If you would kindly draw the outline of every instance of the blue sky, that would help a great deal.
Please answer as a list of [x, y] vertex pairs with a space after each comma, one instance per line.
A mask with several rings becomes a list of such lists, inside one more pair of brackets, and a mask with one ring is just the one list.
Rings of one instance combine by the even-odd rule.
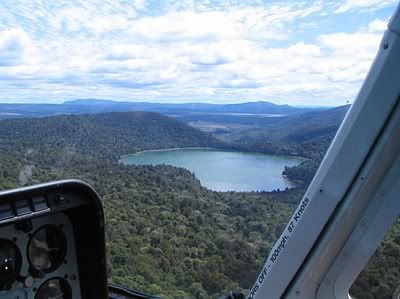
[[55, 103], [81, 98], [94, 98], [130, 101], [235, 103], [261, 100], [296, 105], [341, 105], [354, 99], [377, 51], [382, 34], [398, 1], [390, 0], [285, 1], [249, 1], [209, 0], [157, 1], [151, 0], [107, 1], [87, 1], [1, 0], [0, 8], [0, 102]]

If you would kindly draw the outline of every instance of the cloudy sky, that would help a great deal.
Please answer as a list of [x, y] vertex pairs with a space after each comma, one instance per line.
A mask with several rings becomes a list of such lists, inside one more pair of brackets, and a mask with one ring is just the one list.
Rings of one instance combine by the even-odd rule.
[[354, 99], [377, 51], [382, 34], [398, 0], [283, 1], [205, 0], [162, 1], [144, 0], [95, 1], [1, 0], [0, 8], [0, 102], [39, 102], [56, 103], [79, 98], [96, 98], [130, 101], [173, 102], [204, 102], [227, 103], [266, 100], [272, 102], [299, 105], [341, 105]]

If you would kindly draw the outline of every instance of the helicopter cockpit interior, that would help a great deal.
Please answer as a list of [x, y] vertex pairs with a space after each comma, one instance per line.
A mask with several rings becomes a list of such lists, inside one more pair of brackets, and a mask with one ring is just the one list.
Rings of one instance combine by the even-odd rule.
[[75, 181], [61, 182], [20, 189], [12, 192], [3, 192], [0, 197], [0, 297], [14, 299], [77, 298], [106, 298], [107, 293], [103, 214], [101, 204], [96, 194], [88, 185]]
[[[349, 288], [375, 251], [391, 224], [400, 214], [399, 194], [400, 190], [400, 55], [400, 6], [398, 6], [383, 37], [378, 54], [356, 100], [350, 109], [308, 189], [278, 241], [274, 245], [261, 271], [248, 295], [247, 299], [274, 298], [350, 298]], [[66, 180], [0, 192], [0, 298], [11, 299], [89, 299], [158, 298], [113, 285], [107, 285], [107, 268], [105, 248], [105, 225], [102, 204], [97, 194], [89, 185], [77, 180]], [[243, 294], [236, 295], [231, 292], [226, 298], [243, 298]], [[400, 298], [399, 288], [393, 298]]]

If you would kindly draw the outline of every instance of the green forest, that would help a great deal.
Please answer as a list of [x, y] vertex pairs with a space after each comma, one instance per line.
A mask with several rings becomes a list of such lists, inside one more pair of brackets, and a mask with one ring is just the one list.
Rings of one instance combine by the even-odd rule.
[[[319, 127], [295, 126], [300, 129], [289, 136], [270, 137], [264, 144], [257, 136], [246, 142], [239, 139], [217, 138], [168, 117], [156, 113], [140, 112], [125, 113], [109, 113], [90, 115], [72, 115], [25, 119], [0, 120], [0, 190], [54, 180], [72, 178], [86, 181], [100, 193], [105, 211], [108, 281], [167, 298], [217, 298], [226, 291], [236, 289], [245, 292], [251, 287], [269, 251], [281, 233], [304, 192], [341, 121], [337, 116], [335, 128], [327, 121], [327, 131]], [[117, 163], [120, 156], [142, 150], [196, 146], [247, 150], [276, 153], [296, 153], [309, 159], [299, 166], [282, 170], [289, 177], [303, 182], [300, 187], [280, 192], [214, 192], [202, 187], [196, 177], [187, 170], [170, 166], [128, 166]], [[400, 222], [398, 221], [352, 289], [352, 294], [358, 298], [389, 298], [399, 282], [400, 274]], [[262, 136], [274, 129], [264, 129]]]

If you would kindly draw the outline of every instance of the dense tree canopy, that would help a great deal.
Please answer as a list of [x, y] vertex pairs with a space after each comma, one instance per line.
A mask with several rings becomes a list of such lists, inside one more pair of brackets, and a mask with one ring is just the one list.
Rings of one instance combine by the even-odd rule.
[[[57, 179], [74, 178], [83, 180], [94, 186], [101, 196], [105, 210], [109, 281], [169, 298], [214, 298], [226, 290], [237, 289], [246, 290], [250, 288], [260, 269], [268, 252], [280, 234], [304, 191], [303, 187], [282, 192], [245, 193], [233, 192], [213, 192], [202, 187], [194, 175], [187, 170], [170, 166], [125, 166], [118, 163], [118, 156], [146, 149], [201, 146], [227, 148], [244, 147], [244, 143], [229, 144], [218, 140], [207, 134], [159, 114], [143, 112], [51, 117], [35, 119], [0, 120], [0, 190]], [[351, 291], [359, 298], [388, 298], [389, 288], [393, 289], [398, 282], [400, 249], [399, 235], [400, 227], [398, 222], [375, 255], [372, 261]], [[305, 175], [312, 176], [333, 135], [329, 134], [310, 138], [295, 138], [290, 141], [271, 142], [276, 153], [298, 146], [299, 150], [306, 143], [309, 148], [302, 148], [309, 153], [305, 165], [311, 164], [306, 175], [303, 167], [284, 169], [289, 177], [305, 180]]]

